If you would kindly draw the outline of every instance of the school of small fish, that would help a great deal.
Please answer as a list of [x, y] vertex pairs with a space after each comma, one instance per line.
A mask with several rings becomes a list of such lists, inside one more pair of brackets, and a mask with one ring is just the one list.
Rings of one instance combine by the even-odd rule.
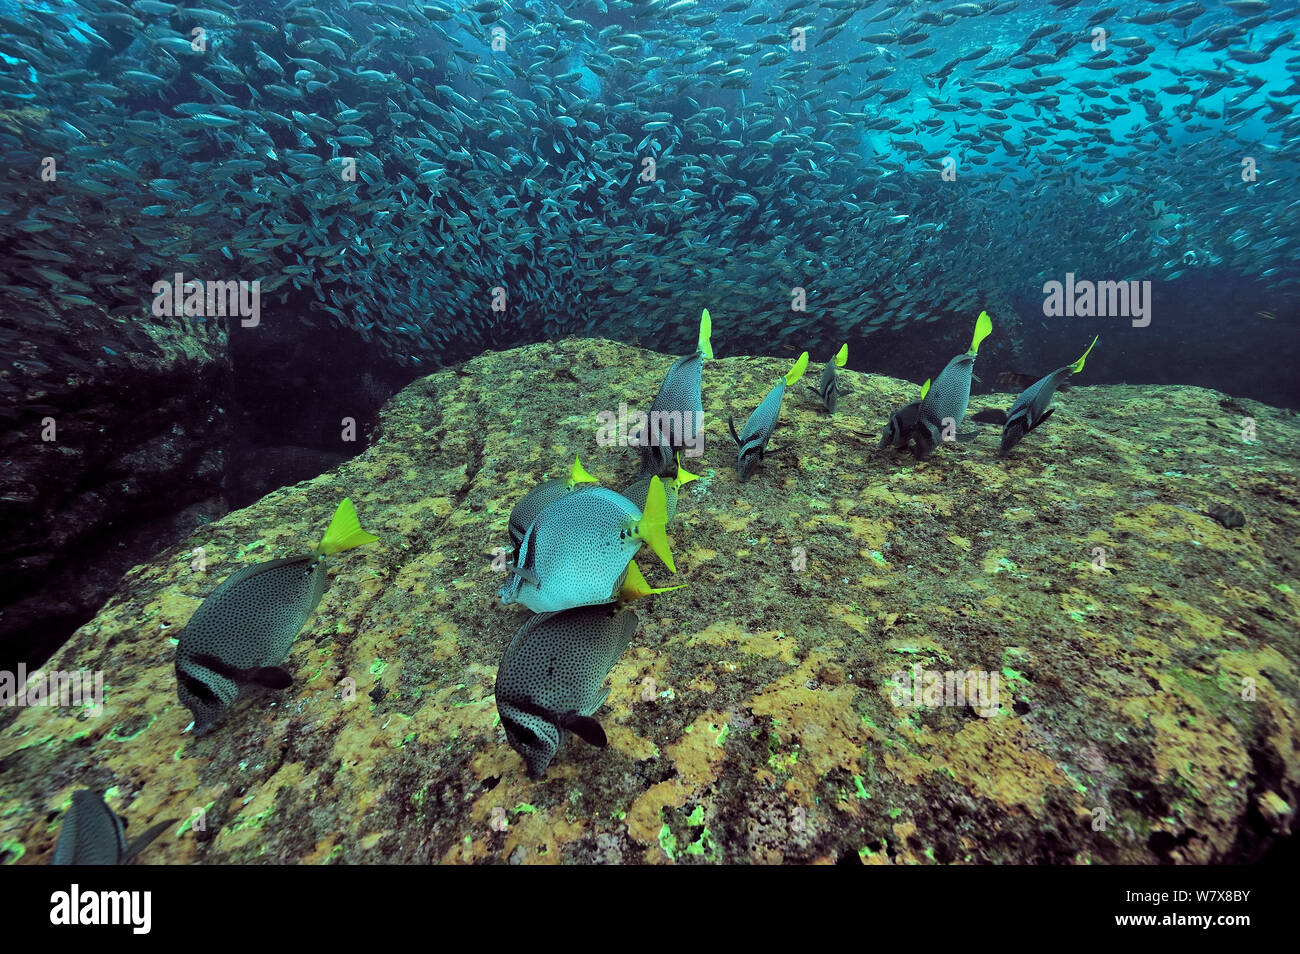
[[3, 291], [0, 357], [14, 357], [13, 336], [99, 335], [107, 363], [138, 341], [157, 279], [260, 281], [270, 321], [343, 324], [401, 362], [429, 368], [501, 345], [593, 333], [674, 344], [683, 296], [748, 316], [733, 345], [755, 353], [792, 338], [818, 353], [878, 331], [1038, 296], [1043, 283], [1085, 266], [1103, 279], [1172, 279], [1199, 267], [1229, 268], [1293, 293], [1300, 200], [1286, 189], [1295, 176], [1300, 60], [1291, 23], [1300, 8], [1259, 0], [1157, 0], [1131, 7], [1031, 0], [774, 0], [487, 0], [261, 4], [203, 0], [78, 0], [58, 5], [0, 5], [0, 139], [9, 185], [0, 201]]

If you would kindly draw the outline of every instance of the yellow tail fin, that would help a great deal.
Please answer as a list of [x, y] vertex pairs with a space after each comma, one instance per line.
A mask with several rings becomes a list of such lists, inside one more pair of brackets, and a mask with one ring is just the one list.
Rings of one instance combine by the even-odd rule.
[[681, 462], [681, 456], [679, 452], [677, 455], [677, 474], [675, 480], [675, 484], [679, 489], [688, 483], [699, 479], [699, 475], [692, 474], [685, 470]]
[[698, 344], [698, 349], [706, 359], [713, 359], [714, 355], [711, 345], [711, 318], [708, 310], [706, 307], [702, 313], [700, 325]]
[[667, 592], [687, 586], [689, 584], [681, 584], [667, 587], [655, 588], [650, 586], [634, 560], [629, 563], [628, 571], [618, 597], [625, 602], [630, 602], [645, 596]]
[[845, 343], [837, 353], [834, 358], [834, 362], [837, 367], [844, 367], [847, 361], [848, 350], [847, 349], [847, 343]]
[[675, 574], [675, 566], [664, 528], [667, 522], [667, 509], [666, 492], [661, 478], [657, 476], [651, 478], [645, 509], [635, 531], [636, 535], [648, 545], [668, 568]]
[[980, 344], [992, 332], [992, 325], [991, 320], [986, 311], [981, 311], [976, 324], [971, 346], [968, 352], [972, 356], [977, 354]]
[[338, 506], [329, 527], [317, 548], [318, 553], [332, 554], [341, 552], [377, 541], [379, 538], [364, 531], [361, 527], [354, 506], [349, 498], [344, 498]]
[[921, 387], [920, 396], [921, 400], [924, 400], [930, 388], [931, 380], [927, 379]]
[[785, 377], [786, 386], [793, 386], [803, 375], [809, 360], [809, 353], [804, 351], [794, 365]]
[[1095, 345], [1099, 337], [1100, 336], [1095, 336], [1092, 342], [1084, 353], [1073, 365], [1073, 373], [1078, 373], [1083, 370], [1085, 361], [1088, 355]]
[[570, 473], [569, 484], [570, 488], [579, 483], [586, 482], [599, 483], [598, 479], [589, 474], [583, 467], [577, 454]]

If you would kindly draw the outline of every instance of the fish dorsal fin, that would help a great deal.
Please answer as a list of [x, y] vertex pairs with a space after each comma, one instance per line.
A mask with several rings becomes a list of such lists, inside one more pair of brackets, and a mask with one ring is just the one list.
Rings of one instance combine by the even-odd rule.
[[713, 359], [714, 355], [711, 344], [711, 318], [708, 309], [704, 308], [702, 313], [699, 332], [698, 343], [698, 351], [702, 354], [705, 359]]
[[649, 595], [660, 594], [684, 587], [689, 584], [681, 584], [669, 587], [655, 588], [650, 586], [634, 560], [629, 563], [628, 571], [620, 591], [619, 597], [622, 602], [631, 602]]
[[971, 346], [967, 353], [972, 356], [977, 355], [979, 347], [982, 342], [992, 331], [992, 325], [990, 317], [986, 311], [981, 311], [976, 323]]
[[570, 473], [569, 486], [571, 488], [583, 482], [599, 483], [598, 479], [589, 474], [582, 466], [578, 455], [575, 454], [575, 459]]
[[1097, 342], [1100, 336], [1095, 336], [1092, 342], [1082, 356], [1072, 365], [1073, 373], [1078, 373], [1082, 371], [1087, 357]]
[[836, 367], [843, 367], [846, 365], [848, 353], [848, 347], [846, 342], [837, 353], [834, 358], [834, 363]]
[[809, 359], [809, 353], [805, 350], [787, 374], [784, 379], [787, 386], [791, 386], [801, 379], [807, 366]]
[[678, 489], [693, 481], [698, 480], [699, 476], [686, 471], [681, 461], [681, 456], [679, 452], [677, 455], [677, 475], [675, 479], [675, 484]]
[[930, 388], [931, 383], [931, 379], [927, 379], [921, 387], [920, 396], [923, 401], [927, 395]]
[[636, 527], [636, 535], [647, 544], [672, 572], [676, 572], [668, 540], [664, 531], [667, 521], [667, 511], [666, 492], [661, 478], [655, 475], [651, 479], [644, 512]]
[[332, 554], [337, 553], [378, 541], [379, 538], [364, 531], [361, 527], [354, 506], [346, 496], [340, 503], [325, 534], [317, 548], [317, 552], [324, 554]]

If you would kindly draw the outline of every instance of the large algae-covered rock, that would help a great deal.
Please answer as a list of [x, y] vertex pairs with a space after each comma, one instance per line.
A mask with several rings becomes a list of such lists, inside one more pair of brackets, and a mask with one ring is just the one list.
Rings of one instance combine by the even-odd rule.
[[[1295, 415], [1198, 388], [1072, 387], [1051, 421], [1000, 462], [994, 426], [970, 443], [941, 446], [927, 463], [875, 449], [879, 425], [918, 390], [907, 382], [844, 371], [839, 411], [832, 419], [802, 383], [788, 392], [770, 456], [747, 484], [737, 484], [726, 416], [744, 420], [791, 359], [730, 358], [707, 363], [704, 376], [707, 446], [669, 530], [679, 573], [674, 577], [647, 552], [640, 562], [652, 585], [688, 582], [690, 587], [640, 601], [641, 629], [608, 678], [604, 750], [571, 739], [539, 782], [505, 743], [492, 695], [496, 664], [527, 612], [498, 602], [501, 575], [483, 555], [506, 545], [509, 508], [537, 481], [565, 473], [575, 454], [610, 486], [623, 487], [638, 470], [636, 450], [599, 445], [597, 413], [647, 407], [672, 358], [600, 340], [569, 340], [484, 356], [414, 383], [388, 404], [376, 444], [334, 471], [226, 516], [127, 576], [115, 597], [51, 662], [60, 669], [104, 671], [105, 712], [42, 708], [0, 710], [0, 847], [8, 861], [46, 861], [74, 788], [104, 788], [136, 832], [170, 815], [187, 819], [148, 848], [143, 860], [168, 863], [293, 862], [1198, 862], [1250, 860], [1291, 830], [1300, 783], [1295, 572], [1300, 528]], [[292, 689], [249, 693], [209, 737], [182, 734], [191, 716], [175, 699], [174, 640], [205, 595], [236, 568], [310, 547], [345, 494], [380, 543], [330, 559], [330, 588], [292, 650]], [[1012, 395], [984, 396], [970, 410], [1009, 405]], [[1241, 512], [1245, 526], [1226, 526], [1221, 505]]]

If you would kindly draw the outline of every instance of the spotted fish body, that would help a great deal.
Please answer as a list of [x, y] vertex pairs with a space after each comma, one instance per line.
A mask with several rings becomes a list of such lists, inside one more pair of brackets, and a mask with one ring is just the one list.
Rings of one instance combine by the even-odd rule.
[[603, 747], [606, 735], [593, 716], [609, 695], [604, 681], [640, 625], [633, 609], [601, 604], [531, 617], [515, 634], [505, 652], [498, 670], [495, 691], [498, 710], [509, 744], [523, 757], [530, 777], [541, 778], [571, 731], [593, 744]]
[[[703, 412], [701, 391], [704, 354], [698, 352], [678, 359], [671, 367], [651, 405], [652, 421], [654, 414], [681, 414], [684, 423], [689, 421], [689, 427], [684, 428], [684, 434], [692, 444], [701, 429]], [[685, 448], [685, 443], [668, 441], [674, 451]]]
[[975, 355], [964, 354], [953, 358], [934, 381], [922, 403], [924, 408], [929, 412], [928, 416], [941, 422], [951, 418], [955, 426], [962, 422], [968, 405]]
[[547, 480], [535, 487], [519, 501], [511, 511], [508, 527], [514, 548], [514, 556], [517, 561], [520, 547], [529, 527], [543, 509], [555, 500], [568, 493], [588, 489], [595, 485], [595, 480], [582, 467], [576, 456], [575, 461], [569, 477]]
[[1085, 360], [1098, 340], [1095, 336], [1093, 341], [1080, 359], [1051, 373], [1028, 387], [1020, 394], [1007, 413], [998, 454], [1003, 457], [1030, 432], [1047, 420], [1055, 410], [1048, 408], [1057, 390], [1066, 379], [1083, 370]]
[[126, 839], [125, 820], [110, 809], [100, 792], [83, 789], [73, 792], [71, 805], [63, 819], [57, 843], [50, 863], [54, 865], [121, 865], [129, 861], [177, 819], [171, 819], [158, 823], [129, 846]]
[[[650, 542], [672, 570], [673, 566], [662, 531], [667, 516], [647, 518], [626, 496], [598, 486], [584, 492], [565, 495], [547, 506], [532, 523], [520, 547], [520, 559], [499, 591], [504, 604], [519, 602], [538, 613], [567, 610], [576, 607], [614, 601], [626, 575], [629, 563], [645, 542]], [[659, 482], [659, 512], [666, 512], [666, 496], [659, 478], [653, 476], [651, 496], [655, 482]]]
[[287, 688], [293, 679], [281, 666], [289, 654], [292, 643], [322, 598], [327, 582], [325, 555], [364, 545], [378, 539], [362, 530], [351, 501], [345, 498], [340, 504], [323, 539], [310, 554], [244, 566], [218, 585], [193, 614], [179, 638], [175, 662], [180, 702], [193, 712], [196, 736], [208, 732], [238, 695], [240, 683], [252, 683], [279, 689]]
[[[195, 714], [195, 734], [205, 734], [239, 693], [239, 684], [233, 670], [250, 672], [281, 665], [287, 659], [292, 643], [324, 595], [327, 577], [324, 557], [303, 556], [276, 560], [243, 567], [220, 584], [195, 611], [178, 642], [176, 664], [180, 701]], [[223, 673], [213, 660], [220, 660], [228, 669]]]
[[778, 421], [782, 403], [787, 387], [796, 383], [802, 375], [809, 356], [805, 351], [789, 373], [777, 382], [750, 416], [739, 435], [735, 432], [734, 421], [730, 422], [731, 435], [738, 447], [737, 468], [739, 482], [746, 482], [754, 468], [764, 457], [767, 445]]
[[[621, 493], [639, 509], [643, 509], [650, 484], [651, 477], [643, 477], [627, 487]], [[675, 479], [664, 481], [668, 519], [671, 520], [675, 515], [678, 499], [680, 486]]]

